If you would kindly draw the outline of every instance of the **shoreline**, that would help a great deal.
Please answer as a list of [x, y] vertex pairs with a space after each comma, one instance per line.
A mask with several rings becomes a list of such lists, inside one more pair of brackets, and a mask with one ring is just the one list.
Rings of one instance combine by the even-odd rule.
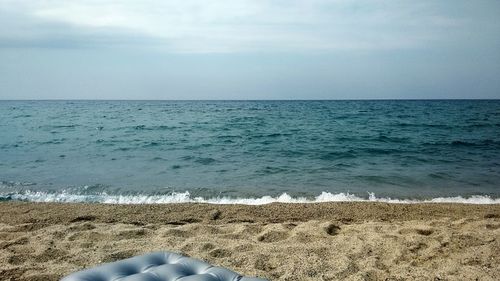
[[167, 250], [181, 253], [232, 269], [244, 275], [265, 277], [271, 280], [426, 280], [432, 279], [443, 280], [496, 280], [500, 279], [500, 214], [500, 204], [484, 205], [452, 203], [418, 203], [412, 204], [353, 202], [313, 203], [275, 203], [264, 205], [223, 205], [192, 203], [132, 205], [61, 203], [0, 202], [0, 275], [9, 280], [56, 280], [69, 273], [104, 262], [109, 262], [152, 251]]
[[10, 202], [61, 203], [113, 204], [176, 204], [191, 203], [224, 205], [225, 204], [258, 205], [262, 205], [274, 203], [291, 203], [295, 204], [310, 203], [335, 203], [354, 202], [377, 203], [414, 204], [439, 203], [478, 204], [500, 204], [500, 197], [491, 195], [482, 194], [457, 195], [420, 198], [398, 198], [379, 196], [372, 192], [368, 192], [368, 197], [364, 197], [354, 193], [346, 192], [330, 193], [332, 192], [324, 191], [315, 196], [295, 196], [284, 192], [278, 195], [265, 195], [253, 197], [235, 197], [227, 196], [207, 197], [191, 195], [190, 191], [173, 192], [166, 194], [109, 194], [105, 193], [91, 194], [82, 194], [67, 192], [54, 193], [43, 191], [34, 191], [26, 190], [22, 192], [15, 192], [4, 194], [0, 194], [0, 201]]
[[[415, 203], [411, 204], [399, 203], [359, 202], [292, 203], [273, 203], [261, 205], [226, 204], [192, 203], [140, 204], [70, 203], [10, 202], [0, 202], [0, 223], [19, 222], [56, 223], [69, 223], [81, 217], [91, 217], [94, 222], [110, 222], [131, 223], [135, 221], [140, 221], [144, 223], [165, 223], [178, 221], [195, 222], [224, 223], [244, 222], [277, 223], [293, 221], [324, 220], [342, 220], [347, 219], [352, 222], [360, 222], [373, 220], [384, 221], [417, 220], [444, 218], [481, 218], [488, 215], [500, 216], [500, 204], [427, 203]], [[211, 219], [211, 213], [218, 210], [220, 214], [215, 221]]]

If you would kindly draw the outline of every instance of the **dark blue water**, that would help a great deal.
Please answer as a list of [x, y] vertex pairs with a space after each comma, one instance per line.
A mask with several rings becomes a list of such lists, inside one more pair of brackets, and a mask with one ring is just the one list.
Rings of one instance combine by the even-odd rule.
[[0, 195], [3, 199], [54, 200], [73, 197], [79, 200], [102, 201], [104, 197], [129, 196], [127, 200], [156, 200], [189, 191], [189, 198], [204, 197], [256, 198], [268, 195], [275, 196], [285, 193], [293, 197], [314, 198], [322, 193], [331, 197], [341, 193], [366, 199], [373, 192], [378, 198], [419, 199], [479, 195], [500, 198], [500, 100], [459, 101], [0, 101]]

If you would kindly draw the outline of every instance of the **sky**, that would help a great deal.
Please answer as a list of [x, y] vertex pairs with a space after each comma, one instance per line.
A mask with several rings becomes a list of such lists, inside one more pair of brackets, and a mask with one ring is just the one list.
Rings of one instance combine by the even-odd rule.
[[418, 0], [379, 1], [365, 0], [150, 0], [135, 1], [71, 0], [0, 0], [0, 99], [295, 99], [430, 99], [453, 98], [500, 98], [500, 1], [494, 0]]

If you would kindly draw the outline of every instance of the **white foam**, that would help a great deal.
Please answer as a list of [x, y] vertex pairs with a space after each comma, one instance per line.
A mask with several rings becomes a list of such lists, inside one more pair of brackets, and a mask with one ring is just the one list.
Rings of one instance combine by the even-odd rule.
[[500, 204], [500, 198], [492, 198], [488, 196], [482, 196], [478, 195], [467, 197], [440, 197], [427, 200], [401, 199], [383, 198], [376, 197], [374, 193], [369, 193], [368, 198], [364, 198], [348, 193], [337, 193], [323, 192], [312, 200], [304, 197], [292, 197], [286, 193], [284, 193], [277, 197], [265, 196], [258, 198], [244, 198], [222, 197], [209, 198], [197, 197], [192, 197], [188, 191], [184, 192], [173, 192], [167, 195], [110, 195], [106, 193], [101, 193], [92, 195], [74, 194], [66, 192], [54, 193], [27, 191], [23, 193], [17, 193], [6, 195], [0, 195], [0, 199], [36, 202], [88, 203], [121, 204], [159, 204], [184, 203], [234, 204], [253, 205], [260, 205], [273, 203], [277, 202], [282, 203], [310, 203], [333, 202], [370, 202], [403, 203], [409, 204], [418, 203], [455, 203], [478, 204]]

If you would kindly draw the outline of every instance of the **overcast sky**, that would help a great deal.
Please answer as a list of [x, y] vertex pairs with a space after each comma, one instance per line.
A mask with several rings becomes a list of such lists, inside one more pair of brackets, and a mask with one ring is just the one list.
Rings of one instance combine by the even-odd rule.
[[247, 0], [148, 0], [134, 1], [48, 0], [44, 1], [0, 0], [0, 99], [280, 99], [477, 98], [500, 98], [500, 1], [422, 0], [417, 1], [325, 0]]

